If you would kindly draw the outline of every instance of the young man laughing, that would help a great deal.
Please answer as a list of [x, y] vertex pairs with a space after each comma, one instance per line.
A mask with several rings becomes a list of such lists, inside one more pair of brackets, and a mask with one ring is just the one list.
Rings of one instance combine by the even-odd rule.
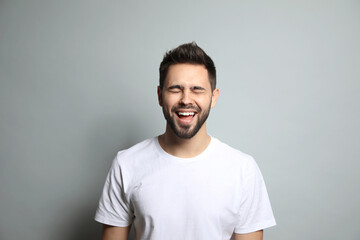
[[146, 140], [118, 153], [108, 174], [95, 219], [104, 225], [102, 240], [128, 240], [130, 225], [134, 226], [136, 239], [167, 240], [226, 240], [230, 239], [243, 240], [263, 240], [263, 229], [276, 225], [262, 175], [257, 165], [252, 157], [229, 146], [207, 133], [206, 124], [210, 111], [216, 104], [220, 92], [216, 87], [216, 71], [214, 63], [208, 55], [194, 43], [180, 45], [180, 46], [166, 53], [160, 65], [160, 83], [158, 89], [158, 100], [167, 123], [165, 133], [156, 137]]

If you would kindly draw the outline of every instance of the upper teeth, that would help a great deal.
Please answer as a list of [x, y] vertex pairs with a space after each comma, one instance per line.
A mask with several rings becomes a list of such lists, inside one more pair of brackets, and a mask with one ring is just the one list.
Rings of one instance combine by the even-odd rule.
[[180, 115], [187, 116], [194, 115], [194, 112], [179, 112], [178, 114]]

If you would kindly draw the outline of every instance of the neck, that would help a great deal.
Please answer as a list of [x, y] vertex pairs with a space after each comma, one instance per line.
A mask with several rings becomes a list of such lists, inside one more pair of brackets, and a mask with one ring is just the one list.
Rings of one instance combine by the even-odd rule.
[[196, 135], [189, 139], [185, 139], [181, 138], [175, 135], [170, 126], [166, 125], [166, 130], [164, 134], [158, 137], [161, 147], [168, 153], [174, 156], [184, 158], [189, 158], [194, 157], [202, 153], [206, 149], [210, 142], [211, 138], [207, 133], [206, 128], [206, 124], [205, 122]]

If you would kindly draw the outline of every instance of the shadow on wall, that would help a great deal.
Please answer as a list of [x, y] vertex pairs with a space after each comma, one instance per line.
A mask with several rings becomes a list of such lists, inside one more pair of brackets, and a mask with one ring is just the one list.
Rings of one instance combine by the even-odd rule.
[[94, 208], [91, 208], [87, 209], [83, 209], [82, 214], [77, 213], [78, 218], [76, 222], [71, 226], [72, 228], [72, 232], [70, 236], [69, 240], [99, 240], [101, 239], [102, 225], [94, 221]]
[[[139, 132], [139, 128], [132, 118], [127, 119], [116, 117], [111, 117], [106, 119], [101, 119], [96, 125], [95, 129], [88, 131], [90, 136], [86, 137], [87, 141], [86, 147], [88, 151], [86, 155], [87, 159], [85, 173], [82, 180], [84, 192], [76, 192], [73, 197], [77, 203], [74, 208], [74, 204], [68, 203], [61, 209], [64, 211], [74, 210], [72, 213], [65, 213], [69, 216], [63, 216], [62, 223], [58, 228], [57, 232], [60, 240], [65, 238], [71, 240], [101, 240], [102, 224], [95, 221], [94, 218], [98, 203], [100, 197], [107, 173], [110, 167], [114, 157], [117, 151], [128, 148], [136, 143], [141, 136], [135, 132]], [[132, 228], [129, 238], [131, 240], [135, 240], [134, 230]], [[63, 211], [57, 214], [65, 215]]]
[[[99, 240], [101, 239], [102, 229], [102, 224], [95, 221], [94, 217], [96, 206], [94, 206], [94, 208], [83, 209], [82, 213], [85, 213], [83, 214], [77, 214], [78, 218], [73, 224], [71, 224], [72, 231], [70, 234], [69, 240]], [[135, 240], [135, 234], [133, 228], [130, 230], [129, 240]]]

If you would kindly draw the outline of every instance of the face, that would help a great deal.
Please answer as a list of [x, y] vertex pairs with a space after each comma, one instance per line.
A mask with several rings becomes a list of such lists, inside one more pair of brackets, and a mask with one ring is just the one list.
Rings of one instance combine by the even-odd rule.
[[158, 93], [159, 103], [162, 107], [165, 119], [173, 132], [180, 138], [190, 139], [194, 136], [203, 128], [211, 108], [215, 106], [218, 95], [218, 89], [211, 90], [207, 69], [203, 65], [185, 64], [176, 64], [170, 66], [164, 83], [163, 89], [158, 88]]

